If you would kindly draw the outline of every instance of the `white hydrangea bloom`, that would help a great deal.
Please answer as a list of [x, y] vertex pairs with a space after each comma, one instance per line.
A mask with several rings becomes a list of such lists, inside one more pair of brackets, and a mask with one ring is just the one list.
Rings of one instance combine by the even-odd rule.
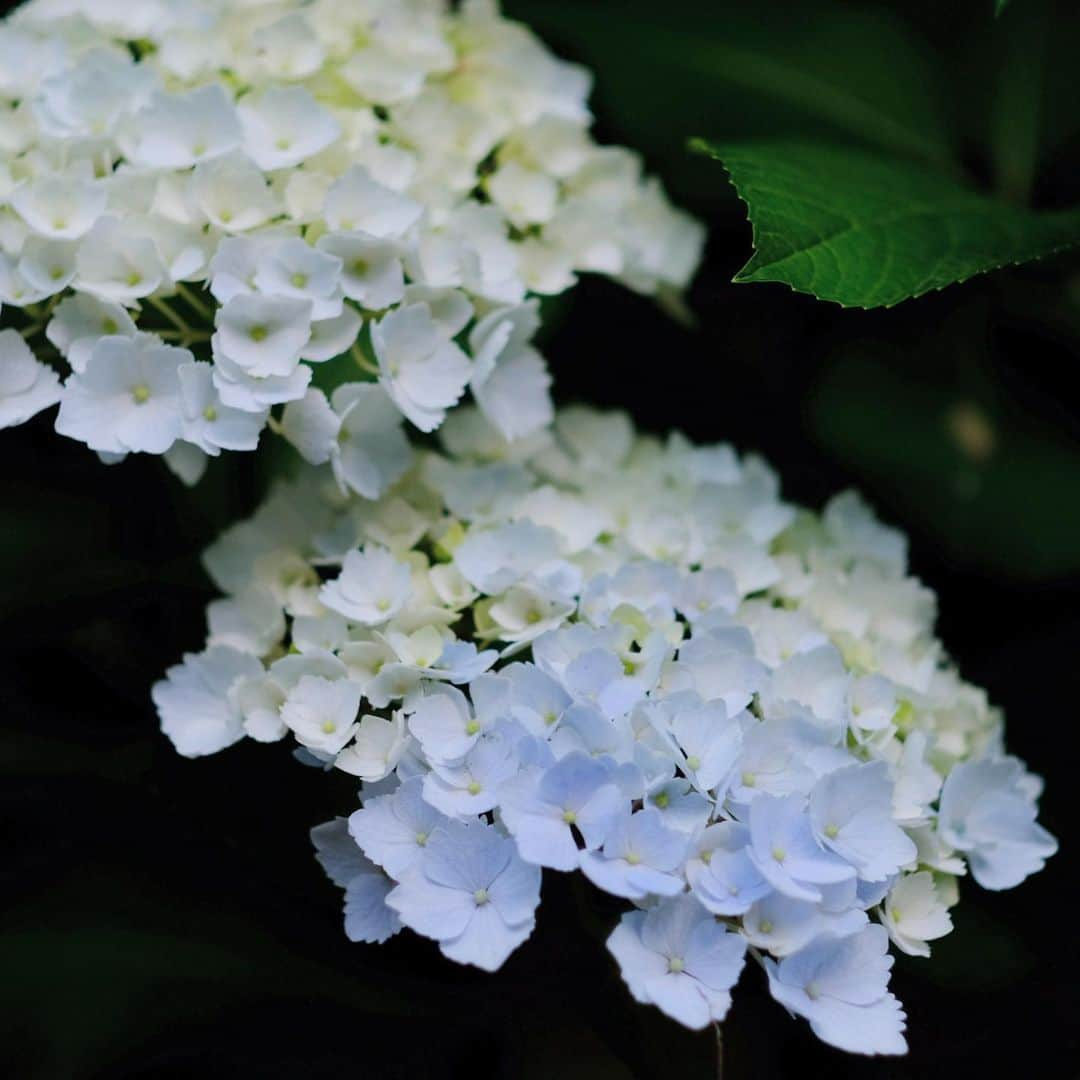
[[92, 449], [110, 453], [145, 452], [162, 454], [182, 435], [184, 421], [179, 373], [180, 366], [193, 361], [192, 355], [186, 350], [167, 345], [147, 333], [134, 338], [118, 336], [98, 339], [82, 373], [72, 373], [66, 382], [56, 425], [58, 432], [84, 441]]
[[460, 399], [469, 380], [472, 365], [464, 352], [444, 336], [426, 304], [418, 303], [395, 310], [372, 328], [372, 343], [379, 365], [381, 384], [398, 409], [421, 431], [428, 432], [438, 427], [445, 417], [446, 411]]
[[371, 714], [363, 716], [357, 729], [355, 741], [337, 756], [334, 762], [337, 767], [368, 782], [375, 782], [385, 779], [398, 765], [408, 748], [409, 744], [402, 712], [395, 712], [389, 719]]
[[412, 457], [412, 451], [402, 427], [402, 420], [388, 405], [387, 395], [380, 386], [369, 384], [344, 384], [334, 391], [332, 402], [335, 413], [340, 419], [335, 441], [329, 452], [334, 474], [343, 491], [350, 490], [368, 499], [375, 499], [400, 479], [408, 467]]
[[98, 340], [103, 336], [117, 336], [134, 337], [138, 331], [136, 325], [125, 308], [118, 304], [104, 302], [87, 293], [78, 293], [64, 299], [54, 308], [53, 315], [46, 329], [47, 338], [67, 360], [74, 372], [81, 374], [85, 369], [87, 360]]
[[[242, 125], [244, 149], [259, 167], [268, 172], [293, 167], [314, 156], [336, 141], [341, 136], [341, 127], [330, 112], [319, 104], [307, 89], [300, 87], [269, 86], [254, 98], [246, 96], [236, 110]], [[295, 22], [303, 24], [303, 17], [298, 15]]]
[[368, 626], [381, 625], [394, 617], [408, 602], [412, 589], [408, 565], [395, 559], [388, 550], [376, 548], [362, 552], [352, 551], [345, 556], [340, 576], [323, 586], [320, 592], [320, 600], [331, 610], [336, 611], [355, 623]]
[[0, 331], [0, 428], [21, 424], [43, 410], [59, 403], [62, 395], [59, 377], [53, 370], [38, 362], [19, 333], [11, 329]]
[[474, 397], [486, 418], [509, 440], [521, 438], [549, 425], [554, 414], [548, 390], [551, 381], [542, 357], [528, 343], [540, 325], [537, 302], [532, 301], [514, 308], [497, 309], [476, 324], [470, 335], [470, 345], [475, 361], [475, 369], [470, 382]]
[[420, 220], [424, 208], [418, 203], [376, 181], [363, 166], [354, 165], [329, 187], [323, 209], [326, 222], [330, 229], [346, 235], [358, 234], [384, 241], [402, 237]]
[[228, 692], [243, 679], [261, 675], [262, 666], [256, 657], [227, 646], [210, 646], [203, 654], [186, 656], [183, 663], [169, 669], [166, 679], [153, 687], [153, 700], [160, 716], [163, 729], [181, 755], [192, 757], [218, 752], [244, 737], [243, 716]]
[[280, 643], [285, 634], [286, 626], [284, 614], [274, 595], [267, 590], [253, 584], [234, 597], [227, 597], [211, 602], [207, 609], [208, 644], [221, 644], [262, 657], [271, 653]]
[[118, 142], [128, 160], [137, 167], [153, 169], [183, 169], [220, 156], [239, 147], [243, 135], [236, 110], [226, 89], [217, 83], [177, 93], [156, 95], [137, 112]]
[[[904, 1052], [904, 1012], [888, 990], [888, 942], [916, 957], [950, 929], [958, 874], [991, 888], [1009, 887], [1040, 868], [1057, 844], [1035, 821], [1039, 782], [1003, 753], [1002, 716], [948, 664], [934, 634], [934, 598], [907, 573], [905, 543], [850, 492], [832, 501], [819, 518], [786, 505], [765, 463], [721, 448], [639, 436], [625, 417], [575, 408], [558, 413], [552, 429], [513, 443], [476, 407], [464, 407], [440, 432], [443, 450], [409, 448], [397, 421], [379, 430], [387, 391], [373, 383], [350, 383], [329, 397], [313, 390], [284, 413], [283, 431], [315, 465], [278, 487], [261, 510], [214, 545], [206, 562], [230, 599], [212, 611], [209, 650], [172, 671], [154, 691], [165, 731], [184, 753], [210, 752], [247, 735], [265, 742], [292, 735], [313, 761], [362, 779], [361, 805], [348, 822], [357, 860], [345, 880], [349, 936], [377, 941], [401, 923], [435, 940], [449, 958], [494, 970], [531, 932], [541, 872], [578, 872], [630, 908], [608, 941], [632, 994], [692, 1028], [723, 1018], [746, 952], [765, 965], [774, 996], [832, 1046], [867, 1054]], [[663, 508], [666, 553], [642, 544], [634, 509]], [[529, 311], [502, 307], [481, 332], [509, 341]], [[424, 313], [425, 328], [462, 317], [435, 304]], [[373, 500], [369, 470], [382, 471], [391, 490]], [[351, 429], [355, 409], [370, 418]]]
[[157, 292], [166, 283], [167, 271], [162, 254], [148, 230], [136, 220], [126, 221], [115, 216], [104, 216], [98, 220], [89, 232], [79, 243], [75, 259], [75, 289], [102, 300], [128, 305]]
[[67, 240], [78, 240], [88, 232], [105, 211], [109, 195], [103, 185], [86, 176], [58, 173], [28, 180], [12, 192], [11, 205], [33, 232], [50, 239]]
[[324, 754], [335, 755], [351, 741], [358, 728], [356, 718], [362, 694], [357, 686], [346, 679], [329, 679], [314, 675], [304, 675], [288, 694], [281, 710], [282, 721], [294, 734], [301, 745]]
[[274, 376], [287, 377], [296, 370], [302, 348], [309, 338], [313, 309], [312, 301], [291, 296], [238, 295], [232, 298], [218, 310], [213, 345], [215, 362], [222, 367], [226, 375], [233, 369], [239, 369], [242, 374], [258, 377]]
[[953, 927], [947, 904], [930, 871], [923, 871], [903, 876], [889, 892], [881, 907], [881, 919], [896, 946], [909, 955], [930, 956], [930, 948], [927, 942], [947, 935]]
[[[139, 439], [139, 451], [161, 454], [190, 483], [205, 469], [206, 455], [256, 448], [249, 427], [267, 427], [315, 453], [296, 427], [299, 415], [315, 421], [311, 364], [330, 364], [324, 387], [339, 421], [335, 448], [325, 410], [316, 453], [329, 452], [342, 487], [378, 499], [398, 480], [408, 463], [401, 420], [430, 433], [469, 391], [503, 439], [526, 441], [553, 418], [546, 361], [530, 342], [540, 324], [534, 297], [565, 291], [582, 271], [609, 273], [639, 291], [662, 297], [685, 290], [701, 256], [704, 231], [671, 205], [632, 152], [597, 146], [589, 134], [588, 73], [554, 58], [526, 28], [503, 17], [494, 4], [373, 0], [356, 9], [333, 0], [283, 0], [270, 4], [207, 0], [58, 3], [28, 0], [0, 22], [0, 100], [9, 109], [0, 197], [8, 206], [9, 227], [0, 231], [1, 317], [35, 350], [47, 339], [79, 378], [64, 380], [61, 432], [113, 456], [125, 452], [90, 425], [72, 424], [90, 356], [103, 338], [148, 333], [213, 365], [214, 409], [250, 413], [243, 435], [215, 441], [198, 423], [185, 440]], [[331, 393], [358, 380], [381, 384], [383, 394]], [[4, 411], [7, 425], [30, 418], [22, 404]]]
[[261, 170], [249, 159], [241, 154], [231, 154], [196, 166], [191, 181], [191, 198], [210, 224], [224, 233], [245, 232], [264, 224], [278, 213], [278, 203]]
[[182, 438], [209, 456], [218, 456], [222, 450], [252, 450], [256, 447], [265, 419], [265, 414], [231, 408], [223, 402], [214, 384], [211, 364], [188, 362], [180, 365], [177, 370], [182, 396], [183, 425]]

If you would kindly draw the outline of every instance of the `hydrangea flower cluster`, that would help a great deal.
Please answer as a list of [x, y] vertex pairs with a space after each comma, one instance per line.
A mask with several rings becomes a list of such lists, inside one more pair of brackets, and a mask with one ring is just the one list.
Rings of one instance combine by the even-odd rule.
[[[537, 297], [563, 292], [582, 271], [606, 274], [643, 293], [676, 298], [698, 262], [703, 234], [698, 224], [672, 208], [633, 152], [595, 145], [589, 134], [588, 72], [553, 57], [525, 27], [502, 18], [492, 0], [372, 0], [124, 0], [29, 0], [0, 25], [0, 304], [12, 327], [0, 334], [0, 428], [59, 404], [55, 428], [114, 462], [133, 452], [160, 454], [183, 479], [194, 483], [211, 455], [255, 449], [264, 428], [294, 433], [312, 460], [334, 460], [339, 482], [368, 498], [380, 495], [408, 464], [403, 422], [430, 433], [467, 391], [506, 438], [526, 436], [552, 420], [546, 365], [530, 341], [538, 326]], [[334, 360], [324, 385], [338, 388], [328, 399], [314, 370]]]
[[905, 1013], [888, 988], [890, 947], [920, 957], [948, 930], [962, 874], [990, 889], [1010, 888], [1041, 867], [1057, 843], [1035, 820], [1040, 782], [1004, 750], [1002, 719], [980, 690], [962, 681], [934, 635], [935, 597], [907, 572], [906, 542], [849, 492], [832, 500], [820, 516], [781, 501], [776, 477], [761, 460], [718, 447], [637, 434], [626, 416], [571, 407], [530, 438], [510, 441], [473, 406], [454, 410], [439, 431], [440, 449], [422, 450], [385, 496], [373, 501], [342, 492], [329, 465], [308, 468], [207, 550], [205, 565], [226, 596], [209, 605], [207, 649], [171, 669], [153, 692], [165, 734], [189, 757], [212, 753], [243, 739], [293, 741], [302, 760], [359, 778], [359, 809], [312, 831], [319, 860], [345, 893], [345, 933], [354, 941], [379, 942], [408, 926], [456, 961], [494, 971], [530, 936], [544, 871], [578, 873], [628, 905], [607, 943], [633, 996], [694, 1029], [723, 1019], [747, 956], [764, 968], [773, 997], [835, 1047], [868, 1054], [903, 1053]]

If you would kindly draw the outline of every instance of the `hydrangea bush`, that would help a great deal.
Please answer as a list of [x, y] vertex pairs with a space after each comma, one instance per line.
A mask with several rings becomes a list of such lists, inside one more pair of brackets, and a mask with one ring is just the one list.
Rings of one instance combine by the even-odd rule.
[[781, 501], [776, 477], [758, 457], [637, 434], [625, 415], [566, 408], [549, 430], [510, 443], [474, 407], [453, 411], [439, 432], [441, 448], [423, 450], [388, 494], [374, 501], [343, 493], [328, 465], [281, 483], [254, 517], [230, 529], [206, 554], [206, 567], [226, 595], [209, 606], [207, 648], [173, 668], [153, 692], [164, 730], [185, 756], [210, 754], [243, 739], [292, 741], [301, 760], [358, 777], [360, 807], [312, 832], [322, 865], [345, 892], [345, 930], [351, 940], [380, 943], [404, 927], [435, 940], [447, 958], [496, 970], [533, 930], [543, 870], [578, 873], [628, 905], [607, 943], [632, 994], [692, 1028], [723, 1020], [747, 954], [764, 967], [773, 996], [831, 1045], [862, 1053], [903, 1053], [904, 1012], [888, 988], [889, 946], [918, 957], [950, 929], [958, 877], [969, 874], [986, 889], [1008, 889], [1042, 866], [1057, 844], [1035, 821], [1040, 782], [1003, 749], [1001, 715], [953, 669], [934, 634], [935, 596], [907, 573], [905, 542], [850, 492], [833, 499], [820, 516]]
[[[362, 432], [371, 452], [334, 454], [340, 481], [364, 496], [377, 497], [408, 463], [403, 421], [430, 433], [467, 390], [503, 435], [521, 438], [551, 421], [546, 363], [529, 342], [538, 327], [537, 297], [561, 293], [584, 271], [607, 274], [642, 292], [675, 298], [698, 262], [701, 226], [674, 209], [631, 151], [597, 146], [589, 136], [588, 73], [553, 57], [524, 27], [502, 18], [490, 0], [468, 0], [455, 11], [443, 0], [233, 2], [228, 0], [30, 0], [0, 25], [0, 302], [13, 326], [0, 335], [0, 427], [15, 424], [59, 403], [56, 428], [114, 462], [131, 452], [159, 453], [189, 483], [223, 450], [253, 451], [264, 428], [283, 430], [271, 410], [291, 402], [309, 423], [341, 437]], [[337, 391], [329, 398], [312, 384], [317, 365], [333, 368], [320, 380]]]
[[781, 501], [776, 476], [757, 457], [638, 434], [624, 414], [553, 408], [546, 364], [534, 345], [542, 299], [570, 288], [580, 272], [599, 272], [675, 307], [701, 256], [702, 228], [670, 204], [633, 153], [591, 141], [587, 73], [558, 59], [487, 0], [30, 0], [0, 25], [0, 428], [59, 405], [55, 427], [113, 463], [134, 452], [158, 454], [189, 484], [223, 451], [254, 451], [265, 428], [297, 447], [296, 467], [252, 518], [231, 528], [205, 555], [223, 597], [209, 605], [207, 647], [170, 670], [152, 691], [165, 734], [190, 758], [220, 751], [241, 739], [291, 742], [304, 763], [358, 778], [359, 808], [311, 833], [323, 868], [345, 891], [345, 931], [353, 941], [381, 942], [405, 927], [435, 941], [448, 958], [493, 971], [532, 933], [543, 871], [577, 873], [627, 905], [607, 944], [633, 996], [694, 1029], [722, 1020], [747, 956], [764, 968], [773, 996], [830, 1044], [861, 1053], [902, 1053], [905, 1014], [888, 989], [889, 946], [920, 957], [948, 930], [960, 875], [1001, 890], [1039, 869], [1057, 844], [1035, 821], [1040, 782], [1003, 749], [1001, 715], [957, 674], [934, 635], [935, 597], [907, 574], [905, 541], [848, 493], [816, 515]]

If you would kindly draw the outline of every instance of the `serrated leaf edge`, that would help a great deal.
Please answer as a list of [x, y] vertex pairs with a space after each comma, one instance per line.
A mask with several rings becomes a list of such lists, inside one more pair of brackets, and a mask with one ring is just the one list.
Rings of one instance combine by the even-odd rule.
[[720, 165], [736, 195], [746, 208], [746, 217], [751, 227], [753, 251], [750, 257], [732, 279], [733, 284], [775, 284], [787, 287], [791, 292], [812, 297], [820, 301], [835, 304], [845, 310], [890, 310], [905, 302], [943, 291], [955, 285], [959, 285], [978, 277], [1004, 269], [1041, 261], [1080, 246], [1080, 236], [1032, 257], [1018, 260], [1006, 260], [968, 274], [944, 285], [928, 287], [892, 302], [875, 304], [852, 304], [799, 287], [781, 278], [765, 276], [765, 271], [751, 268], [759, 252], [757, 245], [757, 226], [754, 220], [750, 203], [720, 152], [705, 137], [692, 137], [688, 143], [689, 149], [715, 160]]

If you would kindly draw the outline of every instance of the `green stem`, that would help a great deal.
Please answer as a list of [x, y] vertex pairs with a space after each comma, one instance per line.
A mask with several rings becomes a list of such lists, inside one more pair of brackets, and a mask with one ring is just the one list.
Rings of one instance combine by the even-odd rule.
[[184, 319], [175, 312], [163, 298], [151, 296], [146, 298], [148, 303], [158, 311], [186, 337], [190, 337], [194, 332]]
[[377, 377], [381, 374], [379, 367], [364, 354], [358, 343], [354, 343], [350, 348], [350, 352], [357, 366], [362, 370]]
[[176, 288], [178, 295], [184, 299], [186, 303], [204, 319], [208, 322], [212, 324], [214, 320], [214, 313], [210, 306], [206, 304], [196, 295], [194, 291], [187, 286], [181, 283], [177, 283]]
[[198, 343], [204, 343], [210, 340], [211, 336], [210, 332], [194, 331], [194, 330], [186, 332], [178, 330], [158, 330], [157, 335], [166, 341], [176, 342], [185, 347]]

